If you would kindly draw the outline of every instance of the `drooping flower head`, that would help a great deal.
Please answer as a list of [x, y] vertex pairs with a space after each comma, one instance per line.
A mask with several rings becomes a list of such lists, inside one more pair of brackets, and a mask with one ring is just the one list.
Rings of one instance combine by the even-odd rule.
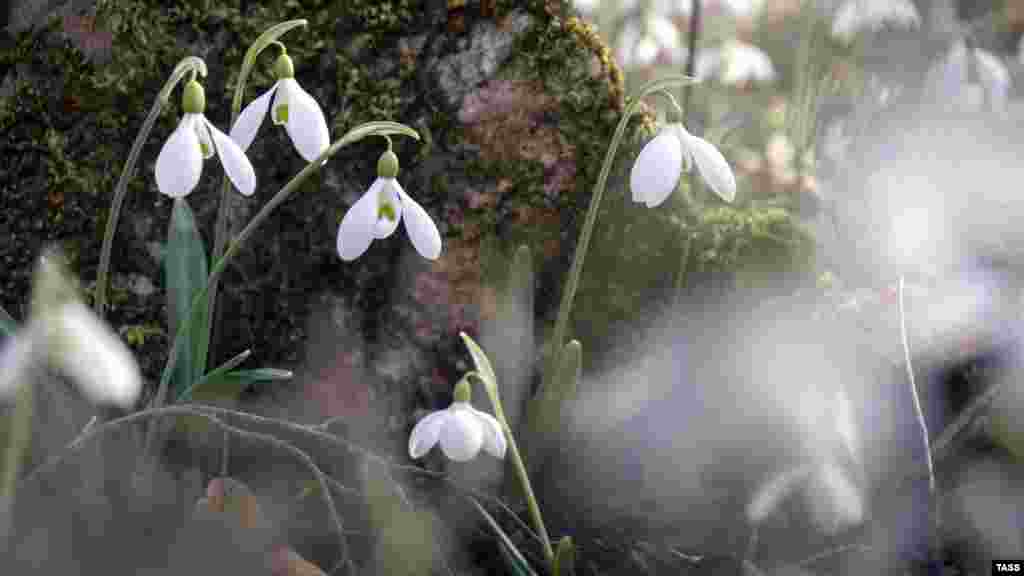
[[247, 150], [253, 141], [267, 113], [268, 107], [272, 109], [271, 117], [274, 124], [284, 126], [288, 135], [299, 154], [308, 162], [315, 160], [329, 145], [329, 132], [323, 111], [313, 97], [301, 87], [294, 78], [294, 68], [292, 59], [283, 51], [275, 63], [273, 68], [277, 81], [270, 89], [246, 106], [231, 129], [230, 135], [242, 150]]
[[66, 374], [89, 400], [98, 404], [113, 404], [129, 409], [140, 395], [142, 384], [141, 372], [132, 354], [116, 335], [80, 300], [57, 252], [49, 252], [39, 259], [33, 282], [33, 295], [30, 316], [26, 325], [9, 338], [0, 352], [0, 397], [10, 396], [20, 386], [30, 367], [37, 361], [42, 361]]
[[188, 195], [198, 185], [204, 159], [210, 158], [216, 152], [232, 184], [245, 196], [252, 195], [255, 189], [255, 172], [244, 152], [227, 136], [205, 118], [205, 95], [202, 87], [193, 77], [185, 84], [182, 101], [184, 114], [179, 124], [164, 144], [158, 156], [155, 169], [158, 188], [165, 195], [176, 198]]
[[655, 207], [663, 203], [676, 187], [683, 172], [689, 170], [694, 162], [700, 174], [716, 194], [727, 202], [732, 202], [735, 196], [736, 186], [735, 177], [724, 157], [712, 144], [701, 138], [690, 134], [680, 122], [665, 125], [656, 137], [647, 143], [641, 151], [631, 171], [630, 180], [631, 197], [633, 201]]
[[397, 156], [389, 149], [380, 156], [377, 168], [378, 176], [367, 192], [350, 208], [343, 218], [338, 230], [337, 245], [338, 253], [343, 260], [350, 261], [356, 259], [365, 252], [373, 240], [387, 238], [395, 231], [400, 220], [404, 221], [406, 231], [416, 250], [426, 259], [437, 260], [441, 251], [441, 240], [439, 231], [427, 212], [406, 193], [396, 179], [399, 166]]
[[409, 444], [410, 457], [414, 459], [422, 457], [435, 445], [439, 443], [442, 451], [449, 459], [460, 462], [466, 462], [476, 457], [481, 448], [499, 459], [504, 458], [507, 443], [501, 426], [495, 418], [484, 412], [474, 409], [470, 403], [470, 391], [468, 379], [464, 377], [456, 385], [453, 403], [446, 409], [429, 414], [418, 422], [410, 435]]
[[860, 33], [864, 31], [878, 31], [887, 27], [902, 29], [912, 29], [921, 25], [921, 18], [915, 5], [909, 0], [845, 0], [835, 13], [832, 24], [832, 36], [844, 43], [849, 44]]

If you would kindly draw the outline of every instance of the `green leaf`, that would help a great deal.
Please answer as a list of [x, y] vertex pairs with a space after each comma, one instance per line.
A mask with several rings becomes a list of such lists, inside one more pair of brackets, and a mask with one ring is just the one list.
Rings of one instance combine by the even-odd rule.
[[489, 394], [497, 395], [497, 378], [492, 366], [485, 353], [473, 339], [463, 332], [459, 333], [468, 348], [475, 365], [480, 376], [486, 387]]
[[[191, 209], [184, 198], [175, 199], [168, 233], [167, 252], [164, 262], [168, 299], [168, 324], [172, 334], [177, 332], [179, 323], [184, 322], [194, 296], [205, 286], [208, 275], [208, 268], [206, 252]], [[193, 316], [193, 321], [188, 328], [175, 366], [171, 384], [174, 395], [179, 396], [193, 383], [200, 379], [205, 371], [210, 333], [210, 317], [207, 303], [202, 301]]]
[[246, 389], [257, 383], [289, 380], [294, 376], [291, 371], [268, 368], [246, 370], [229, 371], [209, 379], [200, 386], [195, 386], [190, 395], [190, 399], [198, 401], [221, 399], [237, 399]]
[[18, 327], [16, 320], [4, 309], [0, 306], [0, 331], [6, 336], [12, 336]]
[[513, 574], [517, 576], [521, 575], [530, 576], [537, 576], [536, 573], [530, 566], [523, 555], [515, 546], [496, 521], [479, 503], [476, 498], [468, 495], [468, 498], [495, 532], [499, 539], [502, 552]]
[[197, 390], [201, 390], [205, 391], [210, 382], [214, 382], [221, 378], [231, 370], [239, 365], [247, 359], [251, 354], [251, 350], [246, 349], [205, 375], [200, 379], [187, 388], [177, 396], [177, 402], [184, 402], [192, 399], [192, 394]]

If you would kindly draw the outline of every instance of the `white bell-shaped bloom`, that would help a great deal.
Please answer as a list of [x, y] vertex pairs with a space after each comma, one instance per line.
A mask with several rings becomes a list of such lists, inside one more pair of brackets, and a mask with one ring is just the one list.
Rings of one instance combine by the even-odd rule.
[[851, 478], [839, 465], [832, 461], [825, 461], [810, 476], [806, 494], [813, 521], [817, 527], [825, 533], [833, 535], [844, 529], [860, 524], [865, 518], [865, 504], [863, 495]]
[[353, 261], [365, 252], [373, 240], [387, 238], [395, 231], [400, 220], [404, 222], [406, 231], [416, 250], [425, 258], [435, 261], [441, 254], [441, 240], [438, 228], [424, 208], [407, 195], [395, 177], [397, 173], [397, 159], [390, 150], [385, 152], [378, 164], [378, 177], [367, 191], [346, 213], [339, 227], [337, 239], [337, 249], [342, 260]]
[[619, 35], [616, 47], [616, 56], [620, 65], [626, 68], [651, 66], [664, 53], [671, 64], [681, 64], [685, 61], [687, 52], [680, 40], [679, 32], [675, 24], [666, 17], [654, 13], [647, 17], [645, 31], [643, 23], [631, 21], [626, 24]]
[[744, 42], [733, 40], [720, 47], [721, 55], [717, 72], [719, 81], [725, 85], [735, 85], [755, 83], [769, 83], [774, 81], [776, 77], [776, 71], [768, 55], [757, 46]]
[[[986, 101], [995, 112], [1005, 110], [1009, 95], [1011, 79], [1007, 68], [998, 57], [987, 51], [968, 47], [965, 41], [961, 39], [953, 43], [948, 52], [929, 69], [926, 79], [927, 90], [934, 101], [944, 106], [967, 111], [976, 111], [982, 109]], [[971, 82], [969, 68], [974, 65], [978, 82]]]
[[411, 433], [409, 443], [409, 453], [411, 458], [416, 459], [422, 457], [435, 445], [440, 442], [442, 452], [451, 460], [463, 462], [473, 459], [479, 452], [481, 448], [499, 459], [504, 458], [507, 446], [506, 440], [499, 422], [489, 414], [475, 409], [467, 402], [455, 401], [446, 409], [429, 414], [418, 422]]
[[315, 160], [329, 145], [329, 132], [323, 111], [313, 97], [300, 86], [294, 78], [280, 78], [269, 90], [246, 106], [231, 129], [230, 136], [243, 151], [249, 148], [270, 107], [273, 111], [271, 115], [274, 124], [284, 126], [288, 135], [299, 154], [308, 162]]
[[680, 122], [664, 126], [659, 134], [644, 146], [632, 168], [630, 178], [631, 197], [633, 201], [655, 207], [663, 203], [676, 187], [683, 171], [689, 171], [692, 164], [696, 164], [698, 170], [703, 178], [717, 195], [727, 202], [732, 202], [735, 197], [736, 183], [734, 174], [721, 152], [709, 142], [688, 132]]
[[248, 197], [255, 191], [255, 172], [244, 152], [234, 141], [208, 121], [202, 113], [185, 113], [177, 127], [164, 144], [157, 159], [155, 171], [158, 188], [165, 195], [176, 198], [188, 195], [198, 184], [202, 169], [203, 160], [217, 154], [225, 171], [235, 188]]
[[848, 44], [862, 31], [877, 31], [887, 26], [895, 28], [912, 29], [921, 25], [921, 18], [916, 6], [909, 0], [845, 0], [834, 15], [831, 30], [833, 37], [842, 42]]
[[119, 337], [82, 303], [75, 301], [65, 304], [46, 319], [47, 341], [46, 351], [49, 363], [69, 376], [81, 390], [85, 396], [95, 403], [114, 404], [127, 408], [131, 407], [141, 391], [141, 375], [137, 364], [129, 349], [123, 344]]
[[50, 257], [44, 257], [41, 261], [33, 287], [33, 311], [27, 323], [6, 341], [0, 352], [0, 398], [10, 397], [23, 382], [34, 362], [41, 361], [67, 375], [90, 401], [99, 404], [114, 404], [127, 409], [132, 407], [141, 392], [142, 384], [141, 372], [131, 352], [113, 331], [98, 318], [94, 313], [73, 295], [59, 265]]

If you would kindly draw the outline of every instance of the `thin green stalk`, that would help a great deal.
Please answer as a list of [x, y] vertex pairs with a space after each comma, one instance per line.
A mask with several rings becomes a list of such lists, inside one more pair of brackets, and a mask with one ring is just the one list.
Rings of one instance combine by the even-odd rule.
[[531, 521], [542, 543], [545, 558], [549, 566], [553, 565], [555, 558], [554, 550], [551, 544], [549, 536], [543, 521], [542, 516], [523, 461], [504, 412], [500, 398], [495, 387], [489, 386], [485, 378], [474, 372], [470, 372], [481, 380], [492, 404], [496, 418], [501, 425], [511, 452], [513, 467], [523, 488]]
[[4, 457], [4, 464], [2, 484], [0, 488], [0, 495], [7, 510], [0, 510], [3, 514], [0, 536], [5, 540], [10, 536], [14, 518], [14, 504], [19, 470], [26, 451], [31, 441], [31, 429], [34, 399], [33, 394], [33, 387], [31, 382], [24, 382], [18, 387], [15, 398], [15, 407], [10, 419], [9, 435]]
[[215, 283], [227, 265], [245, 242], [269, 216], [277, 206], [284, 202], [305, 180], [317, 171], [342, 148], [371, 135], [394, 134], [402, 134], [420, 140], [416, 131], [400, 123], [382, 121], [367, 123], [354, 128], [333, 144], [316, 159], [305, 167], [272, 197], [228, 246], [225, 252], [215, 263], [203, 288], [194, 296], [187, 314], [179, 325], [162, 374], [157, 393], [152, 402], [152, 408], [158, 408], [165, 403], [168, 385], [183, 341], [183, 336], [195, 320], [198, 304], [209, 292], [211, 285]]
[[939, 532], [941, 511], [937, 496], [937, 490], [931, 446], [927, 425], [923, 412], [915, 380], [906, 328], [904, 294], [905, 281], [902, 275], [898, 279], [898, 293], [897, 297], [901, 340], [904, 356], [905, 367], [912, 396], [916, 418], [920, 427], [926, 456], [927, 471], [929, 480], [929, 498], [932, 515], [932, 552], [935, 553], [939, 550], [941, 545]]
[[[307, 26], [308, 22], [304, 18], [284, 22], [271, 27], [258, 37], [248, 49], [240, 70], [232, 101], [229, 128], [233, 127], [241, 111], [247, 79], [260, 53], [269, 46], [279, 44], [276, 39], [294, 28]], [[232, 194], [230, 181], [225, 173], [222, 177], [219, 202], [215, 228], [214, 243], [211, 260], [217, 260], [224, 252], [228, 234], [228, 216], [231, 204], [237, 198]], [[218, 282], [215, 281], [209, 290], [208, 307], [211, 319], [219, 319], [220, 315], [216, 306], [218, 293]], [[216, 334], [209, 338], [211, 353], [216, 351]], [[212, 331], [214, 326], [220, 326], [219, 320], [215, 320], [208, 329]], [[214, 355], [210, 353], [207, 358], [213, 359]]]
[[171, 93], [181, 79], [189, 72], [198, 72], [200, 76], [207, 77], [207, 68], [205, 62], [199, 57], [186, 57], [178, 63], [159, 93], [133, 144], [115, 189], [114, 197], [106, 223], [96, 283], [94, 305], [97, 314], [102, 318], [106, 304], [106, 288], [109, 271], [113, 240], [121, 208], [127, 192], [128, 179], [133, 175], [142, 147], [163, 107], [167, 105]]
[[549, 350], [548, 365], [545, 371], [545, 387], [555, 377], [558, 363], [558, 353], [564, 346], [569, 317], [585, 257], [596, 220], [599, 207], [616, 152], [624, 135], [627, 123], [645, 97], [653, 93], [666, 91], [668, 88], [682, 86], [696, 82], [693, 78], [680, 75], [675, 75], [649, 82], [641, 88], [638, 95], [627, 105], [617, 126], [603, 162], [594, 190], [582, 230], [575, 249], [574, 257], [562, 297], [556, 322]]

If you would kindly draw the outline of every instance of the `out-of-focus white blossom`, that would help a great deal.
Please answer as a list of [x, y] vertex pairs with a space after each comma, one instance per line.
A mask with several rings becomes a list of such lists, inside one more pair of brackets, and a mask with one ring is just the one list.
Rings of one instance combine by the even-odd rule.
[[860, 33], [864, 31], [877, 31], [886, 27], [912, 29], [921, 25], [921, 18], [915, 5], [909, 0], [845, 0], [836, 12], [833, 19], [831, 33], [836, 39], [844, 43], [850, 43]]
[[736, 40], [730, 40], [719, 48], [719, 53], [714, 72], [720, 82], [726, 85], [739, 85], [755, 83], [769, 83], [774, 81], [776, 77], [776, 71], [768, 55], [762, 50], [754, 45]]
[[[983, 109], [987, 103], [993, 111], [1003, 111], [1006, 107], [1011, 83], [1009, 71], [1000, 59], [990, 52], [976, 48], [969, 48], [963, 39], [953, 43], [949, 51], [929, 69], [926, 81], [928, 91], [935, 102], [946, 107], [959, 110], [976, 111]], [[971, 82], [970, 70], [973, 64], [978, 82]]]
[[52, 366], [68, 376], [89, 400], [98, 404], [114, 404], [128, 409], [133, 405], [141, 391], [142, 383], [141, 372], [132, 354], [115, 333], [78, 299], [55, 254], [40, 258], [33, 284], [33, 305], [28, 323], [6, 341], [0, 352], [0, 398], [10, 398], [30, 373], [31, 366], [38, 361]]
[[678, 29], [672, 21], [662, 15], [652, 14], [647, 19], [646, 34], [642, 23], [630, 21], [624, 26], [618, 38], [616, 49], [616, 56], [620, 65], [626, 68], [649, 66], [661, 58], [671, 64], [678, 65], [684, 64], [686, 57], [686, 49], [681, 43]]

